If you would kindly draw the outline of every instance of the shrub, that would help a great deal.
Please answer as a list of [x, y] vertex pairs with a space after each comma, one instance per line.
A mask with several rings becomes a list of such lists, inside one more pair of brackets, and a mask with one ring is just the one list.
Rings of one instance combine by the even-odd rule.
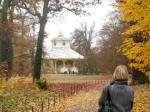
[[37, 80], [36, 83], [40, 89], [46, 90], [50, 87], [49, 86], [45, 78], [44, 78]]

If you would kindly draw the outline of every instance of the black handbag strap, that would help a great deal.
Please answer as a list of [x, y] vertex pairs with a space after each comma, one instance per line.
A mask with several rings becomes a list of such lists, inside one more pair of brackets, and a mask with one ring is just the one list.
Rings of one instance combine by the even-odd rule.
[[108, 85], [107, 90], [107, 99], [109, 103], [111, 102], [110, 91], [110, 85]]

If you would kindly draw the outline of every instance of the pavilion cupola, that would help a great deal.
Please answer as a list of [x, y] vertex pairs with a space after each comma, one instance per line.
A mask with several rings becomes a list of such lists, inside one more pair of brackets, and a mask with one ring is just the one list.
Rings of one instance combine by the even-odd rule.
[[63, 36], [62, 32], [60, 32], [58, 36], [52, 39], [52, 48], [70, 48], [70, 44], [71, 40], [70, 39]]

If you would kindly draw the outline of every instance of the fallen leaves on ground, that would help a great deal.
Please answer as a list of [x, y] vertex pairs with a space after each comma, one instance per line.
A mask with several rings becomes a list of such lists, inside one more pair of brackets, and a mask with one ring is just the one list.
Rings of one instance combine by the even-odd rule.
[[134, 102], [134, 104], [133, 111], [131, 112], [150, 112], [150, 85], [142, 85], [138, 86], [134, 86], [135, 90], [135, 95], [134, 100], [135, 98]]
[[64, 105], [62, 110], [60, 111], [63, 112], [97, 112], [98, 106], [98, 100], [100, 96], [100, 91], [99, 89], [97, 90], [93, 89], [88, 92], [83, 92], [85, 91], [78, 93], [80, 94], [77, 94], [69, 98], [64, 101], [63, 100], [63, 105]]
[[[93, 89], [95, 90], [91, 90], [88, 92], [82, 92], [69, 98], [63, 102], [64, 106], [63, 110], [60, 112], [97, 112], [98, 106], [98, 102], [101, 92], [102, 91], [98, 88]], [[133, 86], [133, 87], [135, 91], [134, 105], [132, 111], [133, 112], [150, 112], [150, 85], [144, 84], [146, 85], [141, 85]]]

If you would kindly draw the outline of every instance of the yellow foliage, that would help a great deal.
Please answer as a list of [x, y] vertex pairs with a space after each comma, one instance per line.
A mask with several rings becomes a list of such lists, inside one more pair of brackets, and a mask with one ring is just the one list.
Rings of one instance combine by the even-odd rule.
[[150, 17], [150, 0], [126, 0], [126, 3], [122, 3], [118, 5], [118, 6], [121, 10], [123, 13], [123, 18], [122, 16], [123, 21], [132, 22], [130, 21], [135, 22], [136, 22], [138, 23], [132, 26], [131, 27], [126, 33], [126, 34], [130, 34], [129, 35], [135, 32], [141, 32], [145, 31], [143, 32], [147, 31], [145, 32], [150, 33], [150, 23], [149, 25]]
[[12, 112], [22, 112], [22, 110], [31, 110], [31, 106], [34, 106], [34, 109], [38, 109], [37, 110], [41, 108], [41, 105], [40, 107], [42, 101], [45, 101], [46, 104], [47, 102], [48, 97], [51, 100], [53, 98], [52, 94], [55, 94], [49, 91], [44, 91], [40, 90], [36, 84], [34, 83], [32, 83], [32, 78], [28, 77], [20, 77], [17, 75], [13, 75], [13, 77], [11, 77], [7, 82], [6, 79], [4, 77], [0, 78], [0, 111], [1, 109], [1, 104], [5, 105], [5, 106], [7, 110], [5, 111]]
[[[127, 22], [130, 23], [130, 22], [134, 23], [127, 31], [122, 34], [130, 36], [132, 37], [125, 39], [122, 46], [121, 47], [118, 51], [120, 51], [125, 55], [126, 55], [129, 60], [131, 60], [130, 62], [130, 66], [138, 69], [143, 72], [145, 72], [147, 76], [150, 76], [150, 23], [150, 0], [126, 0], [126, 3], [121, 3], [117, 6], [121, 9], [122, 13], [123, 11], [122, 20]], [[134, 38], [138, 38], [145, 39], [144, 41], [136, 42], [133, 39], [133, 34], [135, 36]], [[139, 31], [140, 32], [140, 36], [139, 38], [138, 36]]]
[[144, 42], [135, 43], [132, 38], [128, 38], [130, 39], [125, 39], [125, 42], [124, 40], [123, 44], [119, 50], [120, 51], [125, 55], [126, 55], [129, 60], [133, 60], [135, 61], [131, 61], [130, 66], [130, 67], [134, 67], [139, 69], [141, 71], [146, 73], [148, 77], [149, 75], [150, 77], [150, 70], [148, 68], [150, 65], [150, 40], [149, 41], [144, 43]]

